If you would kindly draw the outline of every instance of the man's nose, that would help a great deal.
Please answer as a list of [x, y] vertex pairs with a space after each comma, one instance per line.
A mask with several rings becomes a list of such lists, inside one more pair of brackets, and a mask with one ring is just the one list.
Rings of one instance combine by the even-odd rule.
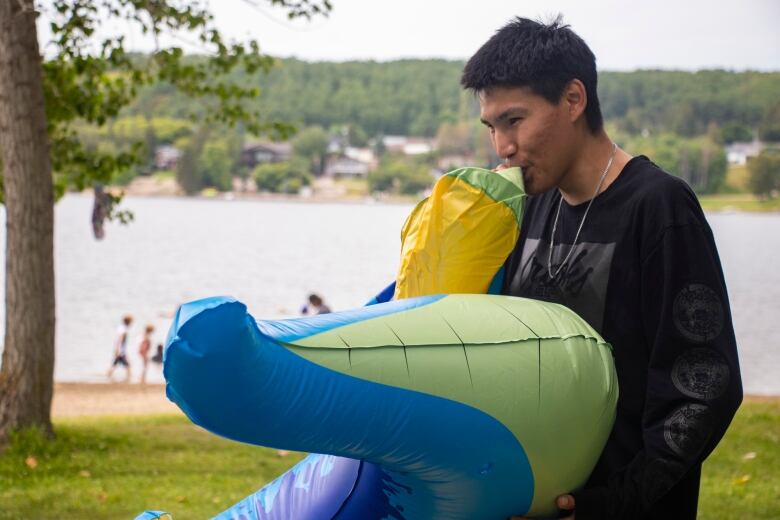
[[517, 147], [512, 136], [496, 131], [494, 138], [496, 152], [498, 156], [504, 159], [511, 159], [517, 151]]

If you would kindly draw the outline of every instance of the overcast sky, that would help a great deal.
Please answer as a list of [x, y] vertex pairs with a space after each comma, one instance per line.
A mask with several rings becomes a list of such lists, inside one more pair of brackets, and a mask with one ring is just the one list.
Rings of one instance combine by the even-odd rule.
[[[465, 60], [501, 26], [515, 16], [549, 19], [558, 13], [593, 48], [600, 70], [627, 70], [651, 68], [696, 70], [706, 68], [780, 70], [780, 0], [746, 0], [722, 2], [708, 0], [332, 0], [334, 9], [328, 18], [317, 18], [310, 22], [287, 20], [283, 9], [270, 7], [266, 0], [212, 0], [210, 4], [219, 28], [230, 38], [242, 40], [252, 37], [258, 40], [264, 52], [283, 57], [293, 56], [308, 60], [392, 59], [435, 57]], [[129, 47], [139, 50], [149, 50], [153, 47], [147, 38], [127, 33]], [[106, 24], [106, 32], [128, 31], [120, 25]], [[38, 24], [42, 43], [48, 39], [45, 24]], [[177, 44], [193, 52], [199, 49], [178, 39]]]

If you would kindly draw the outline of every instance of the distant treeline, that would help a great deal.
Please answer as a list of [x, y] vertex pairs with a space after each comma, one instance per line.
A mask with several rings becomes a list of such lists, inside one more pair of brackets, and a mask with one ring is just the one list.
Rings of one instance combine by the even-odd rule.
[[[478, 109], [474, 96], [462, 90], [458, 82], [464, 62], [439, 60], [403, 60], [391, 62], [323, 62], [311, 63], [293, 59], [284, 59], [268, 75], [255, 78], [233, 77], [240, 82], [256, 81], [261, 90], [261, 96], [253, 101], [266, 119], [291, 122], [300, 126], [320, 125], [326, 128], [341, 124], [356, 125], [368, 136], [397, 134], [404, 135], [435, 136], [440, 124], [468, 120], [476, 116]], [[687, 137], [718, 134], [726, 142], [750, 138], [756, 130], [763, 139], [780, 141], [780, 73], [712, 71], [690, 72], [645, 70], [633, 72], [601, 72], [599, 78], [599, 94], [605, 119], [627, 133], [668, 132]], [[175, 92], [166, 84], [159, 84], [145, 89], [128, 111], [128, 115], [149, 115], [181, 118], [200, 111], [198, 104]]]

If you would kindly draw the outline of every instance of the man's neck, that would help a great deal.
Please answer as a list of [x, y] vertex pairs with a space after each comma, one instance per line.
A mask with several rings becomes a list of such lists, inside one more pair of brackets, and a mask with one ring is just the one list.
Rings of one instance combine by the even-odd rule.
[[[588, 133], [583, 139], [580, 150], [568, 171], [558, 186], [564, 200], [571, 205], [576, 205], [588, 201], [594, 197], [594, 193], [608, 165], [613, 154], [613, 142], [603, 130], [596, 135]], [[596, 195], [604, 191], [616, 179], [631, 156], [617, 147], [614, 151], [614, 158]]]

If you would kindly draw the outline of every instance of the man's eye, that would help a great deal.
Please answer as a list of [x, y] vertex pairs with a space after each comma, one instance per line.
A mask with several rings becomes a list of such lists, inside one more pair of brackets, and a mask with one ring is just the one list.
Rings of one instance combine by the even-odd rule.
[[513, 126], [518, 123], [523, 119], [518, 117], [517, 118], [513, 118], [509, 119], [509, 122], [510, 126]]

